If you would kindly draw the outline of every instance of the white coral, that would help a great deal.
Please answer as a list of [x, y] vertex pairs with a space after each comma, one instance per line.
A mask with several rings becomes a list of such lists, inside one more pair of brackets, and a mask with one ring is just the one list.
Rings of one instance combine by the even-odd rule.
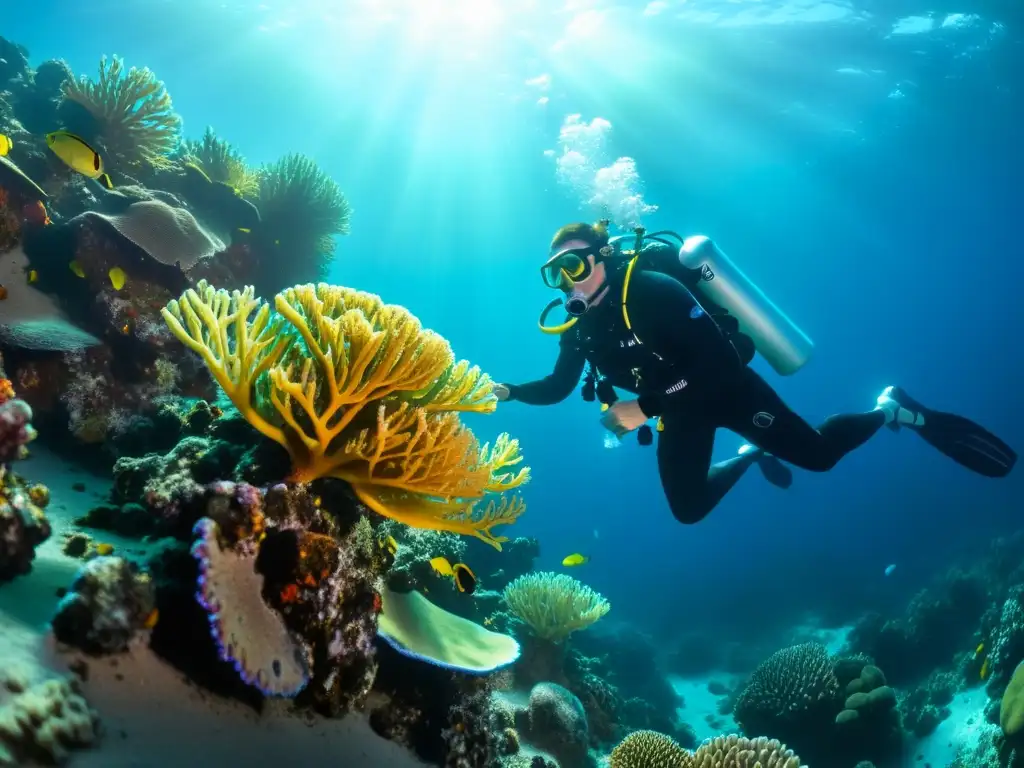
[[98, 739], [98, 713], [91, 709], [80, 693], [76, 678], [49, 679], [30, 685], [27, 676], [14, 671], [6, 674], [3, 681], [4, 690], [14, 696], [0, 708], [0, 765], [14, 766], [42, 758], [59, 765], [67, 761], [71, 749], [89, 747]]

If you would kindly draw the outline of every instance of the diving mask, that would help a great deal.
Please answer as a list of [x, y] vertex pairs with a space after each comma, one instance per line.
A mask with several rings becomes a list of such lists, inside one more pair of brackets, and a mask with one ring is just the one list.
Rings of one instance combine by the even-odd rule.
[[573, 284], [586, 280], [590, 276], [592, 268], [588, 258], [594, 251], [590, 246], [579, 248], [571, 248], [562, 250], [551, 256], [541, 269], [542, 278], [546, 286], [553, 289], [570, 290]]

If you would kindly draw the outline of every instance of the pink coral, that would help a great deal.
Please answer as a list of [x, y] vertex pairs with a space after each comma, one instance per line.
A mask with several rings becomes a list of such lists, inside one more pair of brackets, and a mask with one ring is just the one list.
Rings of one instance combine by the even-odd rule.
[[7, 462], [17, 459], [22, 455], [24, 446], [36, 437], [36, 433], [31, 425], [32, 411], [29, 405], [20, 399], [13, 399], [0, 404], [0, 462]]

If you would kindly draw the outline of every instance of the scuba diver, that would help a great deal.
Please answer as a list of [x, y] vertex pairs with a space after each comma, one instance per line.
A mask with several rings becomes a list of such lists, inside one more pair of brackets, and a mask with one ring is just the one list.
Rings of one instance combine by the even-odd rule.
[[[542, 331], [560, 336], [559, 354], [551, 375], [527, 384], [495, 384], [497, 399], [536, 405], [557, 404], [574, 391], [584, 372], [583, 398], [601, 401], [603, 425], [620, 438], [635, 430], [642, 445], [654, 442], [648, 420], [657, 419], [659, 474], [671, 511], [680, 522], [691, 524], [704, 519], [755, 462], [769, 482], [784, 488], [791, 484], [792, 474], [782, 461], [810, 471], [826, 471], [884, 427], [907, 428], [968, 469], [991, 478], [1009, 474], [1017, 454], [997, 437], [967, 418], [926, 408], [898, 387], [886, 387], [870, 411], [831, 416], [816, 428], [795, 413], [749, 364], [759, 352], [779, 374], [789, 375], [802, 368], [813, 352], [813, 342], [786, 316], [704, 235], [685, 239], [670, 231], [609, 237], [607, 220], [594, 225], [579, 223], [564, 226], [555, 235], [541, 273], [546, 285], [565, 294], [547, 305], [538, 322]], [[748, 441], [733, 458], [711, 465], [716, 430], [726, 428]], [[568, 315], [562, 324], [547, 326], [549, 314], [560, 305]], [[616, 388], [635, 394], [635, 399], [619, 400]]]

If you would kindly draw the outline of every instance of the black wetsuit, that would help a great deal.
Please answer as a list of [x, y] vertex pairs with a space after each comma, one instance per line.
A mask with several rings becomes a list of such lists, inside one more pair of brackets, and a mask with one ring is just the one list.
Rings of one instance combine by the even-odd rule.
[[638, 270], [631, 276], [627, 308], [633, 331], [627, 330], [620, 301], [623, 274], [621, 267], [609, 279], [607, 296], [561, 337], [559, 355], [552, 374], [531, 384], [509, 385], [509, 399], [540, 406], [560, 402], [574, 391], [588, 361], [616, 387], [638, 394], [638, 404], [647, 417], [661, 417], [663, 424], [657, 451], [661, 480], [673, 515], [683, 523], [695, 523], [706, 517], [760, 454], [753, 452], [710, 466], [716, 429], [727, 428], [767, 453], [809, 471], [829, 471], [843, 456], [869, 439], [886, 421], [881, 411], [831, 416], [817, 430], [792, 411], [766, 381], [742, 361], [735, 347], [682, 283], [659, 272]]

